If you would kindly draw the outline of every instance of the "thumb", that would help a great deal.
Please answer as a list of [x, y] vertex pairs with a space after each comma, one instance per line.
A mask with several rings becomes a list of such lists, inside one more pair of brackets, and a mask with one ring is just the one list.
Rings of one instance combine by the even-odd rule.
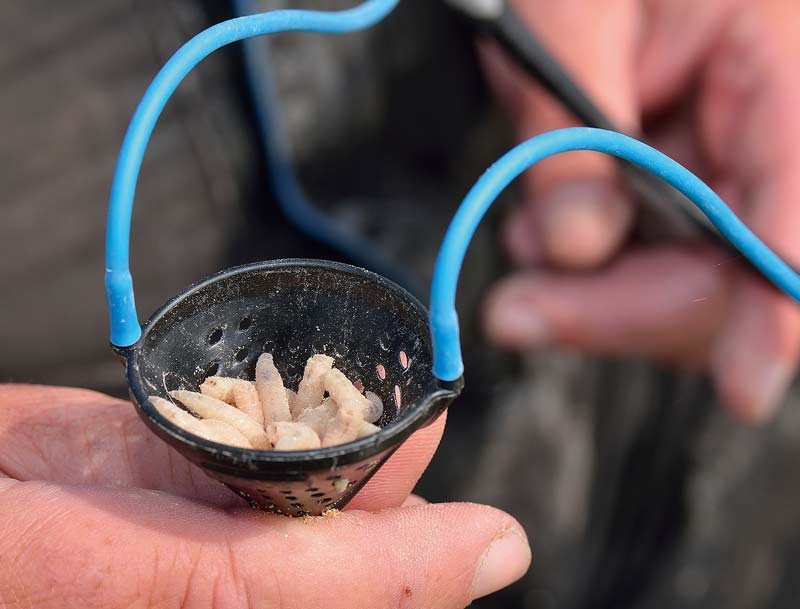
[[[505, 231], [505, 240], [512, 256], [521, 264], [536, 263], [535, 256], [542, 256], [559, 265], [577, 268], [593, 267], [613, 254], [624, 238], [631, 221], [632, 208], [619, 185], [613, 160], [595, 153], [579, 152], [554, 157], [541, 162], [523, 177], [523, 204], [510, 218]], [[568, 2], [534, 2], [519, 0], [514, 4], [519, 15], [607, 116], [625, 131], [638, 132], [639, 116], [635, 78], [635, 60], [640, 8], [631, 0], [616, 0], [600, 3], [589, 0], [575, 0]], [[494, 45], [482, 44], [481, 53], [486, 76], [501, 102], [510, 113], [520, 139], [527, 139], [543, 132], [576, 125], [576, 119], [535, 82], [522, 72]]]
[[0, 542], [0, 591], [20, 605], [64, 609], [98, 606], [111, 609], [134, 606], [185, 607], [230, 607], [300, 609], [315, 607], [349, 609], [353, 607], [460, 608], [515, 581], [527, 570], [531, 554], [522, 528], [509, 516], [491, 508], [467, 504], [429, 505], [389, 509], [374, 513], [349, 511], [317, 518], [289, 519], [247, 510], [228, 511], [162, 493], [130, 489], [118, 490], [20, 482], [0, 479], [0, 512], [8, 515]]

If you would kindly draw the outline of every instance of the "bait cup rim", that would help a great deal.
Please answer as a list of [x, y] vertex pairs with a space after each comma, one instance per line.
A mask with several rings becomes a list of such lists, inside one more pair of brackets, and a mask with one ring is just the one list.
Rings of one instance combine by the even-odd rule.
[[[213, 442], [187, 432], [161, 415], [151, 403], [139, 367], [139, 358], [142, 348], [151, 332], [170, 311], [194, 294], [217, 282], [253, 272], [303, 267], [321, 270], [332, 270], [371, 281], [407, 301], [424, 322], [426, 327], [430, 328], [428, 314], [421, 302], [405, 289], [382, 276], [362, 268], [333, 261], [306, 259], [278, 259], [237, 266], [217, 272], [195, 282], [160, 307], [142, 327], [142, 335], [136, 343], [128, 347], [111, 346], [124, 361], [130, 395], [139, 415], [151, 430], [171, 446], [180, 445], [201, 453], [221, 466], [208, 469], [242, 476], [241, 467], [257, 472], [263, 467], [290, 466], [293, 471], [308, 471], [326, 469], [357, 462], [398, 447], [415, 432], [435, 421], [463, 389], [463, 377], [449, 383], [436, 378], [430, 369], [424, 395], [403, 408], [403, 414], [371, 436], [341, 445], [305, 451], [270, 451], [233, 447]], [[229, 472], [225, 466], [232, 468]]]

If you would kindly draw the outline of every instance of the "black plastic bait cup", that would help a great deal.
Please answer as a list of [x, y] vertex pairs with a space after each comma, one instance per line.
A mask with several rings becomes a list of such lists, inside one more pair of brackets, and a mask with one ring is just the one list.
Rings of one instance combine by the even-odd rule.
[[[161, 438], [213, 478], [225, 484], [254, 507], [291, 516], [318, 515], [329, 509], [343, 507], [411, 434], [433, 422], [460, 392], [463, 382], [444, 383], [432, 374], [432, 349], [427, 313], [422, 304], [404, 289], [372, 272], [339, 263], [308, 260], [277, 260], [230, 269], [200, 281], [162, 307], [143, 327], [141, 339], [131, 347], [114, 347], [126, 364], [131, 397], [145, 423]], [[168, 421], [150, 404], [149, 395], [169, 398], [168, 392], [177, 388], [195, 390], [208, 375], [253, 379], [256, 360], [264, 352], [270, 352], [288, 387], [296, 389], [308, 358], [317, 353], [328, 354], [352, 381], [359, 380], [384, 401], [379, 433], [344, 445], [297, 452], [262, 451], [225, 446], [195, 436]]]
[[[110, 314], [112, 347], [125, 360], [131, 397], [142, 419], [155, 433], [201, 469], [246, 499], [252, 506], [289, 516], [313, 515], [344, 506], [412, 433], [434, 421], [462, 389], [462, 378], [440, 383], [434, 376], [431, 331], [426, 310], [410, 293], [380, 276], [348, 265], [310, 260], [275, 260], [227, 270], [196, 283], [164, 306], [140, 329], [129, 267], [130, 232], [136, 186], [149, 139], [169, 98], [192, 68], [217, 49], [243, 39], [287, 30], [339, 34], [366, 28], [388, 14], [397, 2], [393, 0], [368, 0], [357, 7], [339, 12], [275, 11], [221, 22], [194, 36], [169, 59], [149, 86], [130, 123], [118, 159], [110, 196], [106, 243], [106, 289]], [[196, 390], [209, 374], [253, 379], [257, 357], [269, 351], [288, 386], [296, 389], [308, 358], [319, 352], [335, 358], [336, 366], [352, 381], [358, 381], [382, 398], [384, 409], [378, 433], [348, 444], [298, 452], [263, 451], [225, 446], [195, 436], [166, 420], [149, 401], [150, 396], [166, 397], [174, 388]]]

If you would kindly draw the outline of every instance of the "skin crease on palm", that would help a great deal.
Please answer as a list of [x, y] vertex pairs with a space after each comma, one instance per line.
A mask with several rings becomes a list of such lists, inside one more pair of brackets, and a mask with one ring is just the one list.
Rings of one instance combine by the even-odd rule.
[[75, 609], [157, 608], [284, 609], [376, 607], [459, 608], [518, 579], [527, 570], [531, 555], [524, 532], [513, 518], [493, 508], [468, 504], [430, 505], [409, 493], [432, 456], [444, 429], [444, 417], [406, 442], [344, 512], [319, 518], [290, 519], [247, 509], [238, 498], [198, 470], [151, 433], [139, 419], [130, 403], [85, 390], [0, 384], [0, 608]]
[[[734, 256], [720, 254], [707, 247], [664, 243], [650, 247], [625, 248], [633, 209], [609, 158], [593, 153], [573, 153], [546, 160], [522, 178], [523, 201], [509, 216], [502, 236], [508, 252], [522, 270], [494, 287], [485, 304], [485, 324], [489, 337], [500, 345], [523, 350], [557, 344], [598, 354], [638, 354], [685, 366], [708, 366], [722, 402], [745, 422], [764, 422], [777, 408], [797, 368], [800, 343], [800, 309], [754, 274], [744, 271]], [[642, 131], [652, 144], [689, 167], [709, 183], [765, 242], [796, 266], [800, 260], [800, 111], [800, 35], [800, 4], [793, 0], [607, 0], [565, 0], [558, 2], [516, 0], [516, 8], [614, 121], [630, 132]], [[492, 45], [481, 42], [481, 55], [488, 80], [515, 122], [519, 139], [574, 124], [572, 119]]]

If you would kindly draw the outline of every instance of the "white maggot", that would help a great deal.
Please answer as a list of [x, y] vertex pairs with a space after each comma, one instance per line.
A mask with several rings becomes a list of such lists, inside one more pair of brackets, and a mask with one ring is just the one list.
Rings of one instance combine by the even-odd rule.
[[195, 392], [180, 390], [170, 391], [170, 396], [179, 401], [190, 410], [202, 418], [219, 420], [231, 425], [242, 433], [255, 449], [270, 449], [270, 443], [263, 428], [249, 416], [229, 404]]

